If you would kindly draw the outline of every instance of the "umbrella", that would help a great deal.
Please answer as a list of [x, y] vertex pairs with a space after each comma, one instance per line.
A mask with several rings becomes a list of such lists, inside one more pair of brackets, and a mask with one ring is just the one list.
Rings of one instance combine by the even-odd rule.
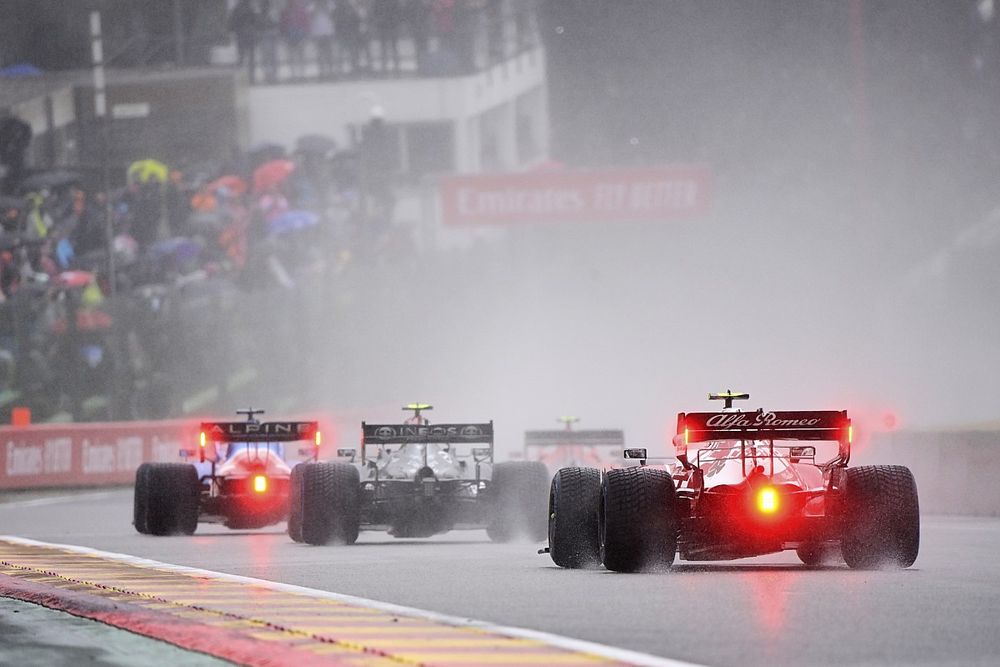
[[185, 261], [197, 258], [201, 251], [201, 245], [197, 242], [191, 239], [184, 237], [177, 237], [154, 243], [150, 249], [151, 256], [155, 259], [160, 259], [169, 257], [179, 262]]
[[147, 183], [152, 182], [166, 183], [169, 178], [169, 168], [162, 162], [152, 159], [145, 159], [134, 162], [129, 166], [127, 174], [129, 182]]
[[247, 157], [251, 167], [255, 167], [267, 162], [286, 158], [287, 152], [284, 146], [272, 143], [263, 143], [250, 147], [247, 152]]
[[310, 227], [315, 226], [318, 221], [318, 216], [310, 211], [300, 210], [292, 210], [278, 216], [268, 222], [267, 227], [268, 234], [272, 236], [278, 236]]
[[14, 209], [21, 210], [25, 207], [25, 203], [24, 199], [19, 197], [5, 196], [0, 195], [0, 211], [6, 211], [10, 209]]
[[83, 177], [78, 172], [62, 169], [42, 172], [34, 174], [22, 180], [18, 187], [18, 191], [23, 193], [45, 189], [57, 188], [80, 183]]
[[62, 287], [69, 288], [75, 288], [84, 287], [92, 283], [95, 279], [95, 274], [91, 272], [78, 270], [74, 271], [66, 271], [57, 275], [57, 284]]
[[247, 183], [241, 177], [234, 175], [225, 175], [205, 185], [202, 189], [210, 192], [222, 189], [227, 190], [230, 195], [241, 195], [246, 193], [248, 188]]
[[253, 175], [254, 189], [258, 193], [277, 188], [282, 184], [295, 169], [294, 163], [288, 160], [273, 160], [263, 164], [255, 170]]
[[29, 63], [18, 63], [0, 69], [0, 77], [11, 78], [36, 76], [44, 74], [43, 70]]
[[309, 153], [325, 155], [336, 150], [338, 146], [335, 140], [326, 136], [317, 134], [311, 134], [300, 137], [296, 142], [296, 150], [303, 153]]

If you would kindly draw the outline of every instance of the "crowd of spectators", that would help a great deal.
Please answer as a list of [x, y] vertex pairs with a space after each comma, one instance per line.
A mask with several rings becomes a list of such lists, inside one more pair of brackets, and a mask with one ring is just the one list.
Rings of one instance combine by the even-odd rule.
[[[0, 204], [0, 413], [7, 393], [29, 394], [51, 402], [39, 415], [62, 409], [80, 418], [79, 397], [122, 380], [110, 376], [154, 355], [141, 353], [143, 335], [123, 344], [116, 318], [143, 308], [155, 310], [167, 295], [207, 293], [221, 285], [250, 294], [278, 291], [293, 293], [300, 284], [334, 283], [357, 261], [379, 261], [403, 245], [388, 220], [393, 204], [380, 189], [366, 194], [365, 160], [355, 151], [341, 151], [329, 137], [303, 136], [291, 153], [276, 145], [260, 145], [222, 165], [178, 170], [151, 158], [130, 165], [125, 186], [106, 196], [79, 173], [61, 170], [31, 174], [7, 187]], [[112, 348], [119, 349], [117, 365], [109, 363]], [[129, 326], [142, 328], [143, 322], [130, 321]], [[161, 335], [159, 324], [148, 335]]]
[[307, 78], [331, 79], [354, 76], [393, 76], [408, 72], [426, 75], [452, 75], [472, 71], [480, 64], [498, 62], [514, 50], [525, 48], [533, 39], [533, 11], [530, 0], [328, 0], [240, 0], [230, 13], [228, 26], [235, 38], [239, 62], [248, 68], [252, 80], [268, 83]]

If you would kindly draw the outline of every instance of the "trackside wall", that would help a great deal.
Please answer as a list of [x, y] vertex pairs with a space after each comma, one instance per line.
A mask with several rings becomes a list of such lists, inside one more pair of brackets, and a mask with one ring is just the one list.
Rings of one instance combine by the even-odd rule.
[[922, 514], [1000, 516], [1000, 431], [907, 432], [875, 433], [870, 442], [854, 450], [851, 465], [880, 464], [896, 464], [908, 466], [914, 474], [918, 489]]
[[197, 442], [198, 424], [187, 421], [140, 422], [37, 425], [23, 427], [0, 427], [0, 489], [71, 486], [96, 486], [131, 483], [139, 463], [150, 461], [177, 462], [181, 447], [192, 448]]

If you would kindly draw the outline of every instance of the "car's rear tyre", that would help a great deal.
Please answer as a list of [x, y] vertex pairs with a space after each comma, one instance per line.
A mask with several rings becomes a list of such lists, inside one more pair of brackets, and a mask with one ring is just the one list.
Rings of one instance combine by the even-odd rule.
[[599, 470], [590, 468], [571, 467], [560, 469], [552, 479], [549, 496], [548, 535], [550, 556], [556, 565], [566, 568], [588, 568], [600, 565], [599, 507], [601, 499], [601, 478]]
[[920, 533], [919, 508], [916, 484], [911, 472], [907, 467], [878, 465], [847, 468], [843, 504], [843, 521], [842, 552], [844, 560], [850, 568], [868, 569], [890, 566], [905, 568], [911, 566], [918, 556]]
[[133, 524], [139, 534], [149, 534], [149, 530], [147, 526], [147, 520], [149, 488], [148, 483], [150, 463], [143, 463], [137, 468], [135, 478], [133, 504]]
[[675, 487], [670, 474], [665, 470], [641, 467], [608, 470], [604, 475], [601, 490], [600, 515], [601, 556], [604, 566], [613, 571], [628, 572], [666, 570], [672, 565], [676, 554], [678, 525]]
[[290, 478], [289, 507], [289, 515], [287, 523], [288, 534], [294, 542], [302, 542], [302, 473], [305, 463], [292, 467]]
[[180, 463], [148, 463], [141, 466], [137, 473], [134, 506], [134, 522], [139, 532], [160, 536], [181, 534], [188, 535], [193, 534], [197, 527], [201, 487], [196, 468], [192, 465]]
[[493, 542], [507, 542], [521, 537], [536, 542], [545, 541], [547, 534], [547, 512], [549, 485], [549, 473], [543, 462], [535, 461], [516, 461], [500, 463], [494, 466], [488, 492], [489, 502], [489, 514], [487, 526], [487, 534]]
[[357, 468], [349, 464], [337, 462], [314, 462], [300, 464], [295, 470], [302, 469], [297, 478], [293, 475], [291, 493], [294, 502], [297, 493], [301, 494], [300, 510], [301, 514], [299, 533], [302, 541], [311, 545], [338, 544], [353, 544], [357, 540], [360, 527], [360, 514], [359, 491], [360, 477]]
[[828, 543], [807, 542], [799, 545], [796, 549], [796, 554], [802, 563], [809, 567], [818, 567], [836, 562], [837, 558], [835, 546]]

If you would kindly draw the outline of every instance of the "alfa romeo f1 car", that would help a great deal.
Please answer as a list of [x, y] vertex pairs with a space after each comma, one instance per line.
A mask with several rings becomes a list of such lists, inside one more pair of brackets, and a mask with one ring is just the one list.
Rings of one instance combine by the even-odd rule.
[[623, 430], [605, 429], [594, 429], [576, 430], [571, 426], [579, 420], [574, 417], [561, 417], [560, 420], [566, 428], [555, 430], [534, 430], [525, 432], [524, 456], [526, 460], [535, 460], [543, 462], [549, 470], [578, 466], [589, 467], [597, 467], [620, 466], [625, 463], [622, 454], [624, 446], [624, 434]]
[[185, 449], [180, 453], [186, 460], [197, 456], [197, 463], [144, 463], [137, 469], [134, 494], [134, 524], [138, 532], [152, 535], [193, 534], [199, 522], [224, 524], [230, 528], [261, 528], [287, 519], [289, 506], [289, 478], [298, 464], [289, 462], [285, 449], [287, 443], [306, 440], [309, 444], [298, 452], [316, 461], [322, 436], [315, 421], [260, 422], [254, 417], [263, 410], [237, 410], [248, 417], [244, 422], [205, 422], [201, 424], [197, 450]]
[[455, 529], [486, 529], [492, 541], [506, 541], [523, 536], [540, 542], [546, 535], [546, 499], [550, 477], [543, 463], [526, 461], [494, 463], [493, 422], [430, 424], [420, 414], [432, 406], [414, 403], [403, 408], [416, 413], [405, 424], [362, 424], [360, 457], [355, 449], [338, 449], [340, 460], [306, 463], [292, 470], [289, 534], [294, 541], [312, 544], [353, 544], [362, 530], [386, 530], [395, 537], [428, 537]]
[[[571, 568], [594, 566], [601, 563], [610, 570], [628, 572], [669, 568], [677, 556], [684, 560], [724, 560], [763, 555], [793, 548], [805, 565], [817, 565], [838, 549], [850, 568], [909, 567], [916, 559], [919, 547], [919, 508], [915, 480], [907, 467], [891, 465], [848, 467], [853, 429], [846, 411], [741, 412], [732, 408], [733, 400], [749, 398], [749, 394], [710, 394], [710, 398], [726, 401], [722, 412], [679, 413], [675, 441], [677, 464], [664, 468], [647, 466], [646, 449], [625, 450], [626, 458], [639, 459], [640, 466], [601, 471], [591, 468], [562, 468], [554, 477], [550, 491], [549, 552], [556, 565]], [[828, 461], [817, 463], [817, 446], [836, 444], [836, 454]], [[692, 456], [689, 446], [697, 446]]]

